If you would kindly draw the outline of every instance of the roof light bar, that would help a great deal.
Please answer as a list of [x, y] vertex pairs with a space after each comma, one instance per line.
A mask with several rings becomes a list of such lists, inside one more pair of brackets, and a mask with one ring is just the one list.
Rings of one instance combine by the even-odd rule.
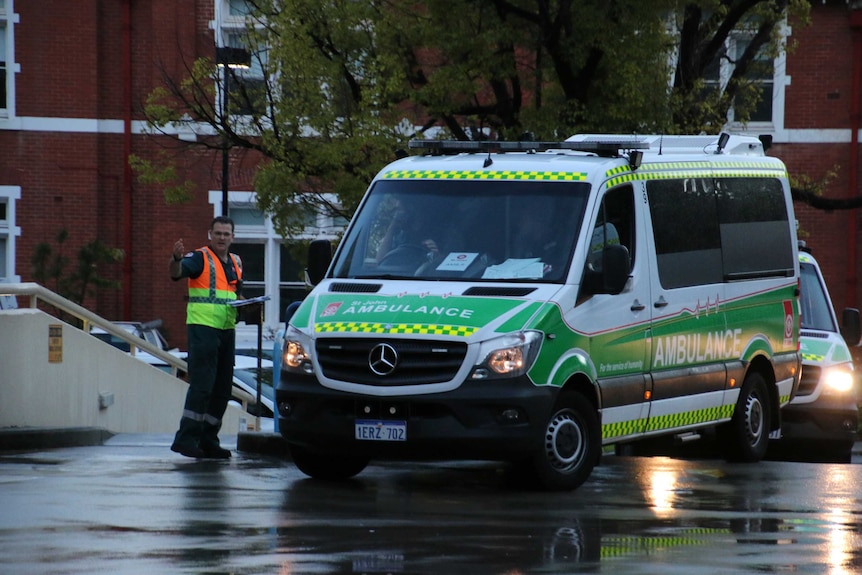
[[567, 150], [594, 153], [601, 156], [619, 156], [621, 150], [641, 150], [651, 148], [648, 142], [633, 140], [576, 142], [564, 141], [560, 142], [512, 141], [468, 141], [446, 140], [412, 140], [408, 143], [410, 149], [428, 150], [432, 155], [446, 155], [462, 153], [532, 151]]

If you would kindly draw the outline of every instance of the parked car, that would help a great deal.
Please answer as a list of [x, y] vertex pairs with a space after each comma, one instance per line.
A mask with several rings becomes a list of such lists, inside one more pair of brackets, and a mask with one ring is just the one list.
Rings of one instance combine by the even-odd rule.
[[259, 405], [249, 404], [247, 408], [248, 413], [255, 416], [273, 418], [274, 395], [273, 376], [273, 362], [268, 359], [262, 359], [260, 370], [258, 370], [257, 358], [238, 354], [235, 360], [233, 384], [235, 388], [243, 390], [255, 398], [257, 397], [257, 387], [259, 381], [261, 388], [261, 400]]
[[[180, 359], [186, 359], [187, 353], [175, 348], [169, 348], [167, 341], [159, 329], [162, 324], [162, 320], [158, 319], [147, 322], [123, 321], [111, 322], [117, 327], [121, 328], [164, 351]], [[124, 352], [131, 353], [131, 346], [129, 342], [112, 334], [97, 326], [93, 326], [89, 329], [91, 335]], [[135, 358], [168, 373], [173, 373], [172, 366], [167, 364], [164, 360], [140, 349], [136, 349], [134, 354]], [[178, 376], [183, 377], [185, 373], [177, 373]]]
[[[153, 345], [165, 351], [169, 351], [169, 346], [166, 339], [159, 330], [162, 324], [162, 319], [145, 322], [123, 321], [112, 322], [112, 324], [125, 330], [135, 335]], [[95, 326], [90, 329], [90, 334], [123, 351], [130, 352], [130, 347], [129, 343], [107, 332], [101, 328]]]
[[860, 311], [853, 308], [844, 308], [840, 324], [834, 311], [827, 287], [817, 262], [810, 252], [801, 246], [799, 255], [800, 265], [800, 295], [801, 317], [800, 348], [802, 359], [802, 374], [796, 396], [782, 411], [781, 438], [771, 443], [770, 450], [775, 454], [796, 459], [849, 462], [858, 427], [857, 380], [849, 347], [858, 345], [860, 340]]

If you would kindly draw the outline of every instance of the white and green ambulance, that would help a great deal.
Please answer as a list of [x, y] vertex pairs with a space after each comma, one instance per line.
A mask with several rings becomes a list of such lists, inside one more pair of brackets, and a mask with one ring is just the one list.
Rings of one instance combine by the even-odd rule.
[[411, 142], [418, 154], [394, 161], [375, 177], [333, 257], [327, 241], [310, 245], [309, 276], [315, 287], [290, 320], [285, 336], [281, 379], [276, 391], [278, 426], [299, 469], [312, 477], [334, 479], [354, 476], [373, 459], [479, 459], [509, 461], [544, 489], [574, 489], [590, 475], [605, 445], [719, 426], [731, 458], [756, 462], [765, 455], [769, 433], [780, 428], [780, 409], [795, 393], [800, 374], [797, 241], [786, 169], [780, 160], [766, 156], [757, 137], [723, 136], [638, 136], [577, 135], [563, 142]]
[[834, 310], [829, 293], [818, 263], [809, 250], [803, 247], [799, 252], [801, 294], [800, 298], [801, 320], [800, 342], [802, 365], [801, 379], [795, 398], [782, 411], [781, 438], [771, 444], [771, 449], [778, 455], [795, 459], [843, 462], [849, 462], [858, 429], [857, 381], [849, 345], [858, 346], [860, 339], [860, 316], [858, 308], [844, 308], [840, 322]]

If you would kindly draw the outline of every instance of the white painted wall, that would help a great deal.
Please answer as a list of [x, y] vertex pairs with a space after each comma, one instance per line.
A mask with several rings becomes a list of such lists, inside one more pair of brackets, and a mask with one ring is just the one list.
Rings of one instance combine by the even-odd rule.
[[[173, 433], [177, 429], [187, 388], [187, 383], [145, 363], [37, 309], [0, 310], [0, 427], [91, 427], [105, 429], [113, 433]], [[224, 417], [221, 435], [236, 435], [241, 417], [251, 422], [251, 416], [231, 403]], [[49, 363], [49, 329], [51, 325], [62, 325], [62, 362]], [[100, 409], [99, 393], [113, 393], [113, 405]]]

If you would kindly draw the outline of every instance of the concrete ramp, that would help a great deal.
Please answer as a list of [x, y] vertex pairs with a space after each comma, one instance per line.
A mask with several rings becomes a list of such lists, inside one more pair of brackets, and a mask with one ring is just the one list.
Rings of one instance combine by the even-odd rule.
[[[37, 308], [0, 310], [0, 427], [100, 428], [113, 433], [173, 433], [178, 425], [188, 384], [178, 378], [149, 365], [38, 309]], [[237, 435], [241, 417], [250, 421], [250, 415], [231, 402], [223, 420], [222, 435]]]

